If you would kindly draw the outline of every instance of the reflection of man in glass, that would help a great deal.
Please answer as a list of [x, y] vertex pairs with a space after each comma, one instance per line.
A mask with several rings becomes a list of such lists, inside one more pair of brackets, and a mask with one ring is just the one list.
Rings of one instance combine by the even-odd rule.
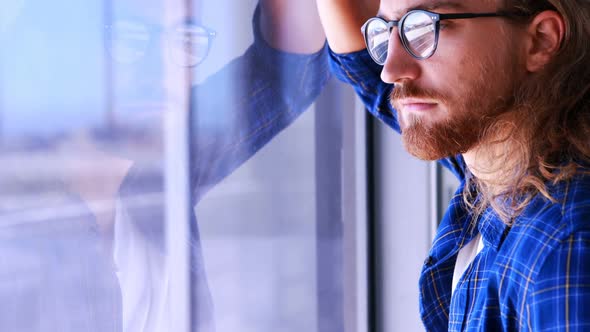
[[[316, 27], [315, 1], [298, 1], [296, 5], [280, 0], [262, 0], [254, 18], [254, 43], [245, 53], [199, 84], [199, 69], [192, 69], [206, 59], [214, 33], [194, 21], [183, 19], [185, 10], [176, 11], [169, 3], [154, 1], [113, 3], [105, 30], [109, 70], [106, 76], [109, 117], [106, 123], [87, 125], [72, 123], [57, 140], [49, 143], [61, 159], [60, 172], [51, 176], [57, 184], [44, 192], [64, 192], [53, 208], [70, 207], [69, 213], [55, 213], [37, 224], [11, 224], [0, 229], [3, 268], [0, 289], [4, 309], [0, 316], [0, 331], [168, 331], [170, 276], [166, 268], [167, 258], [164, 242], [164, 226], [162, 114], [182, 111], [182, 98], [188, 96], [194, 122], [191, 137], [191, 187], [195, 204], [203, 194], [255, 153], [308, 107], [318, 94], [327, 77], [322, 48], [323, 36]], [[195, 329], [201, 331], [213, 330], [213, 313], [201, 257], [197, 227], [187, 240], [194, 252], [191, 267], [195, 307]], [[188, 83], [178, 82], [178, 77], [189, 78]], [[180, 92], [187, 85], [189, 94]], [[188, 76], [183, 68], [191, 68]], [[157, 26], [169, 27], [161, 31]], [[33, 186], [41, 186], [32, 180]]]

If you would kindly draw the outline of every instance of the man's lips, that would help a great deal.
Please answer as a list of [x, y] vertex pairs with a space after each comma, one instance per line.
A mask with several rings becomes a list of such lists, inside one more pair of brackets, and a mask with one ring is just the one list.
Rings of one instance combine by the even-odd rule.
[[404, 99], [400, 100], [397, 100], [396, 103], [401, 110], [413, 112], [421, 112], [430, 111], [437, 107], [438, 103], [431, 101], [427, 100], [415, 99]]

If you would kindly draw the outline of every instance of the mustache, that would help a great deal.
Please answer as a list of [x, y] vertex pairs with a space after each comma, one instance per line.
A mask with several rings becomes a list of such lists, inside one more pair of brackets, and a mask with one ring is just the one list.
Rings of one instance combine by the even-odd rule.
[[394, 104], [401, 99], [411, 98], [422, 99], [436, 100], [445, 103], [448, 99], [446, 96], [434, 90], [421, 88], [414, 84], [410, 83], [404, 84], [396, 84], [392, 91], [390, 97], [390, 101], [392, 105], [396, 105]]

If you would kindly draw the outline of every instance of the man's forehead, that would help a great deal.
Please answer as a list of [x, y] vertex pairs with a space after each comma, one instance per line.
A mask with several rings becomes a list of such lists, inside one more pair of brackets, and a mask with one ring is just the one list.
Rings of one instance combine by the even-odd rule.
[[474, 12], [495, 11], [497, 0], [381, 0], [379, 11], [379, 15], [389, 19], [399, 19], [407, 12], [414, 9], [421, 9], [434, 11], [441, 10], [447, 10], [457, 12]]
[[182, 19], [194, 16], [194, 9], [190, 14], [184, 0], [176, 0], [172, 1], [168, 0], [122, 0], [113, 2], [113, 14], [118, 17], [123, 18], [132, 18], [147, 22], [158, 23], [165, 21], [169, 21], [175, 17], [176, 17], [178, 22]]

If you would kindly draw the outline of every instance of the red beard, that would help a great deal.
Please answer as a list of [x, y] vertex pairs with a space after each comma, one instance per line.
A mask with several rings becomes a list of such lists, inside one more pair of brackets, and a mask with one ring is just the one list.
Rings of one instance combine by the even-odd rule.
[[[430, 100], [434, 100], [441, 105], [445, 105], [449, 108], [449, 112], [444, 119], [428, 123], [420, 116], [412, 117], [411, 123], [405, 123], [398, 111], [398, 118], [402, 132], [402, 140], [407, 151], [416, 157], [423, 160], [435, 160], [464, 153], [477, 145], [481, 140], [486, 127], [493, 123], [495, 115], [502, 113], [497, 110], [506, 109], [506, 103], [495, 100], [486, 104], [485, 100], [471, 96], [462, 102], [454, 102], [449, 98], [439, 93], [422, 89], [410, 84], [404, 84], [395, 86], [391, 96], [391, 101], [395, 108], [397, 101], [403, 98], [412, 98]], [[486, 91], [476, 89], [472, 91]]]

